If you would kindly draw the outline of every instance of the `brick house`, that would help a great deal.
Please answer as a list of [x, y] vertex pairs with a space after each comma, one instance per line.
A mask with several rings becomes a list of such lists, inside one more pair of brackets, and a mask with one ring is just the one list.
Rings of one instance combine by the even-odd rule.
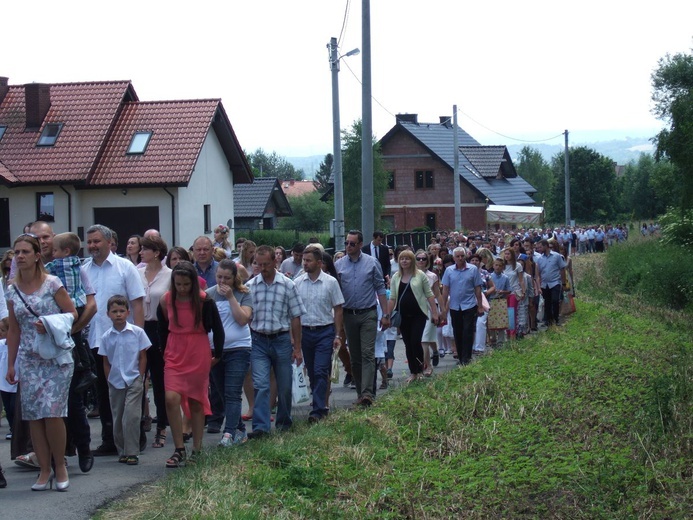
[[190, 246], [197, 235], [211, 234], [215, 224], [226, 223], [233, 229], [233, 184], [253, 182], [252, 172], [220, 99], [140, 102], [130, 81], [10, 85], [7, 78], [0, 78], [0, 249], [8, 248], [26, 223], [40, 219], [51, 222], [56, 232], [72, 231], [84, 238], [84, 229], [98, 222], [116, 230], [120, 238], [119, 252], [123, 252], [127, 236], [157, 227], [169, 245]]
[[[454, 198], [454, 149], [453, 128], [449, 117], [441, 117], [439, 123], [419, 123], [417, 114], [398, 114], [395, 125], [379, 142], [385, 168], [389, 173], [389, 184], [386, 192], [382, 219], [390, 231], [406, 231], [425, 226], [432, 230], [453, 230], [455, 221]], [[462, 129], [458, 128], [461, 215], [463, 230], [478, 230], [486, 228], [486, 209], [489, 204], [520, 206], [533, 206], [536, 202], [530, 197], [537, 191], [518, 175], [505, 146], [483, 146]]]

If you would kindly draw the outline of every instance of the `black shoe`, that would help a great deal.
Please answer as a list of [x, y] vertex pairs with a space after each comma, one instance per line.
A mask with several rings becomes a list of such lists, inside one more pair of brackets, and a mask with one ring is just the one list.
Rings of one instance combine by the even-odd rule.
[[117, 450], [114, 444], [103, 444], [92, 451], [92, 456], [108, 456], [117, 455]]
[[439, 361], [440, 357], [438, 352], [437, 352], [431, 356], [432, 365], [433, 367], [437, 367], [439, 365]]
[[269, 433], [265, 431], [261, 430], [255, 430], [247, 434], [248, 439], [253, 440], [255, 440], [260, 439], [269, 435]]
[[88, 473], [92, 469], [94, 462], [94, 456], [91, 451], [91, 450], [87, 448], [86, 451], [80, 451], [78, 455], [79, 465], [80, 470], [84, 473]]
[[7, 482], [2, 469], [0, 467], [0, 488], [6, 488], [7, 486]]
[[353, 381], [352, 375], [350, 374], [346, 374], [343, 385], [345, 387], [349, 387], [349, 386]]

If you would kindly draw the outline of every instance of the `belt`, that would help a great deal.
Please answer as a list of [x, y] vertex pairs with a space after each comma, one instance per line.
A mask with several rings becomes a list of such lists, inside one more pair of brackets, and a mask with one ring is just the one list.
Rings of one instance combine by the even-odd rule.
[[359, 315], [365, 313], [376, 310], [376, 306], [373, 306], [368, 308], [362, 309], [351, 309], [343, 308], [343, 312], [349, 314], [355, 315]]
[[326, 324], [328, 325], [308, 326], [302, 326], [302, 328], [307, 329], [312, 331], [321, 330], [325, 329], [329, 327], [334, 327], [334, 324]]
[[279, 331], [275, 333], [265, 333], [253, 330], [252, 331], [253, 333], [265, 338], [270, 339], [274, 339], [284, 334], [288, 334], [289, 331]]

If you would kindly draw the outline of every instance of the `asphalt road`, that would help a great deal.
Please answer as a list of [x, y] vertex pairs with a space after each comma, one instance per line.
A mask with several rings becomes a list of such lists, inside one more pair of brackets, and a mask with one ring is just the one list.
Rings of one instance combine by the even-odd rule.
[[[97, 509], [122, 496], [132, 489], [145, 484], [152, 483], [175, 470], [165, 469], [165, 460], [174, 452], [170, 432], [166, 447], [159, 449], [151, 448], [156, 425], [148, 435], [148, 448], [141, 454], [139, 466], [128, 466], [117, 463], [117, 457], [97, 457], [93, 469], [85, 475], [79, 471], [77, 457], [69, 457], [70, 489], [62, 493], [54, 491], [32, 492], [30, 488], [37, 478], [37, 471], [22, 469], [10, 460], [10, 441], [3, 440], [10, 429], [5, 418], [0, 429], [0, 459], [9, 487], [0, 490], [0, 517], [7, 519], [30, 519], [73, 520], [90, 518]], [[398, 339], [395, 352], [394, 377], [389, 389], [401, 386], [408, 375], [403, 343]], [[339, 385], [334, 385], [329, 403], [332, 409], [350, 408], [356, 397], [356, 391]], [[92, 449], [100, 444], [100, 423], [98, 419], [90, 419], [92, 443]], [[308, 404], [293, 406], [293, 417], [296, 422], [307, 420], [309, 409]], [[452, 369], [457, 362], [449, 355], [442, 359], [435, 370], [439, 373]], [[214, 449], [222, 434], [205, 434], [204, 445]], [[154, 416], [153, 398], [150, 394], [151, 411]], [[389, 390], [378, 390], [379, 395]], [[247, 423], [249, 432], [252, 424]], [[341, 381], [345, 377], [342, 370]]]

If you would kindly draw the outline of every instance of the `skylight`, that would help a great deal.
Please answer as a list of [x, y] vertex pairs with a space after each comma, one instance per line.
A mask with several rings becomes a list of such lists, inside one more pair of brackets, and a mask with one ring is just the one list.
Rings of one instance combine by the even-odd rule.
[[7, 127], [8, 126], [2, 125], [0, 125], [0, 139], [1, 141], [6, 131]]
[[43, 130], [37, 142], [37, 146], [52, 146], [55, 144], [63, 126], [63, 123], [49, 123], [45, 125]]
[[128, 148], [127, 154], [144, 154], [149, 142], [152, 135], [152, 131], [137, 131], [134, 135]]

